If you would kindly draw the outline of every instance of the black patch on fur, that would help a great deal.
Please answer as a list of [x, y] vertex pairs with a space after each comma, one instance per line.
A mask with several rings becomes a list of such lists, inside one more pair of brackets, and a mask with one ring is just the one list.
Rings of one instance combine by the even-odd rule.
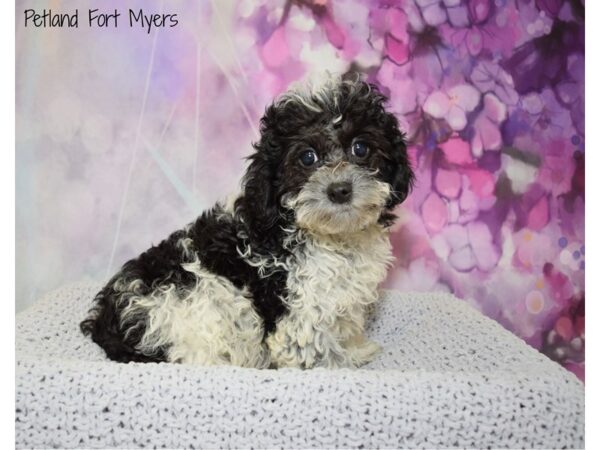
[[[135, 361], [140, 362], [165, 361], [164, 349], [158, 349], [156, 353], [151, 355], [144, 355], [136, 350], [136, 346], [140, 341], [146, 329], [146, 317], [140, 317], [121, 324], [121, 315], [129, 297], [149, 295], [157, 286], [173, 284], [179, 287], [191, 286], [195, 281], [193, 274], [184, 270], [181, 266], [182, 261], [182, 251], [176, 246], [179, 239], [185, 235], [181, 230], [174, 233], [158, 245], [152, 247], [137, 258], [128, 261], [97, 295], [94, 300], [95, 304], [90, 313], [89, 317], [79, 325], [83, 333], [92, 337], [93, 341], [103, 347], [109, 358], [121, 362]], [[125, 285], [136, 280], [141, 281], [134, 290], [124, 293], [115, 291], [115, 282], [120, 279]], [[124, 296], [121, 303], [117, 301], [120, 295]]]
[[[120, 319], [129, 297], [137, 295], [147, 295], [160, 286], [172, 285], [183, 291], [195, 285], [195, 275], [183, 269], [182, 264], [198, 258], [204, 268], [229, 280], [238, 288], [248, 287], [255, 308], [263, 320], [265, 334], [274, 330], [277, 319], [287, 311], [282, 299], [286, 297], [287, 272], [279, 267], [262, 276], [239, 255], [250, 247], [252, 254], [284, 259], [290, 254], [284, 245], [285, 231], [294, 225], [294, 213], [281, 206], [285, 194], [297, 194], [313, 172], [321, 165], [332, 162], [334, 156], [343, 152], [343, 160], [377, 170], [377, 178], [391, 185], [392, 193], [379, 222], [389, 227], [395, 218], [391, 210], [406, 198], [412, 186], [414, 176], [408, 159], [404, 137], [398, 128], [397, 119], [383, 108], [386, 98], [375, 86], [359, 81], [342, 83], [324, 97], [311, 98], [322, 112], [317, 112], [296, 101], [277, 100], [267, 109], [261, 121], [261, 140], [254, 145], [256, 151], [249, 157], [250, 163], [243, 182], [243, 195], [236, 201], [234, 214], [226, 213], [219, 205], [203, 214], [186, 230], [181, 230], [126, 264], [97, 295], [89, 317], [81, 323], [81, 330], [102, 347], [110, 358], [117, 361], [164, 361], [168, 348], [158, 349], [153, 355], [141, 354], [137, 348], [146, 328], [147, 317], [135, 317], [124, 323]], [[371, 151], [368, 157], [359, 161], [350, 152], [353, 140], [357, 138], [368, 143]], [[299, 155], [309, 147], [319, 154], [319, 164], [308, 168], [299, 163]], [[114, 283], [119, 279], [142, 280], [133, 292], [116, 293]], [[183, 238], [192, 238], [192, 254], [188, 256], [178, 242]], [[333, 123], [341, 113], [343, 121]]]
[[252, 300], [254, 305], [264, 322], [265, 334], [274, 329], [276, 319], [284, 313], [286, 309], [281, 299], [285, 294], [285, 284], [287, 273], [283, 269], [270, 270], [267, 277], [260, 277], [257, 268], [249, 265], [240, 256], [238, 250], [244, 252], [249, 246], [254, 254], [274, 256], [280, 259], [284, 258], [285, 251], [281, 246], [281, 242], [277, 240], [277, 245], [269, 243], [269, 239], [264, 239], [251, 233], [248, 224], [228, 214], [224, 214], [219, 206], [211, 211], [202, 215], [194, 224], [189, 233], [194, 243], [194, 248], [204, 268], [228, 279], [238, 288], [247, 287], [252, 295]]

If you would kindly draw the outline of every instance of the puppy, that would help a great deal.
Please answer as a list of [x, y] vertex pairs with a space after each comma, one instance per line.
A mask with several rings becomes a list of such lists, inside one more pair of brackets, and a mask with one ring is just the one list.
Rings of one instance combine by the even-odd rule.
[[268, 107], [261, 121], [261, 136], [243, 179], [241, 195], [228, 202], [216, 205], [193, 222], [134, 259], [127, 262], [97, 295], [88, 317], [81, 324], [81, 330], [99, 344], [111, 359], [122, 362], [176, 362], [204, 365], [228, 364], [256, 368], [358, 367], [372, 360], [380, 347], [364, 336], [365, 320], [370, 306], [378, 299], [377, 288], [392, 260], [388, 230], [395, 217], [390, 211], [408, 196], [414, 177], [407, 155], [404, 137], [394, 116], [384, 110], [385, 97], [375, 86], [359, 80], [329, 78], [324, 84], [289, 90]]

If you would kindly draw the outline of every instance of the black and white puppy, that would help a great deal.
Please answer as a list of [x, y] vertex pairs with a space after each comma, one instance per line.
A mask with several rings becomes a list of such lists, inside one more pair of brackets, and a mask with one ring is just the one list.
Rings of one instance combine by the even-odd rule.
[[96, 296], [94, 306], [80, 327], [116, 361], [165, 361], [206, 365], [229, 364], [256, 368], [279, 367], [357, 367], [371, 361], [380, 347], [364, 336], [365, 319], [370, 306], [378, 299], [377, 286], [384, 278], [392, 257], [388, 230], [395, 217], [390, 211], [406, 197], [414, 180], [403, 137], [395, 117], [384, 110], [385, 97], [374, 85], [358, 80], [330, 78], [321, 85], [294, 89], [282, 95], [267, 109], [261, 121], [261, 136], [250, 159], [239, 196], [204, 213], [195, 221], [126, 264]]

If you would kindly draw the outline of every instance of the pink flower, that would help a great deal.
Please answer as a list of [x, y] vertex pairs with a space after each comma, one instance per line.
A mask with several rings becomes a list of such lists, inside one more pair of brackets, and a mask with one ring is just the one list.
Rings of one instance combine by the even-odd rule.
[[565, 234], [571, 235], [575, 239], [577, 239], [583, 242], [585, 237], [584, 235], [585, 227], [585, 203], [582, 196], [577, 196], [571, 199], [567, 196], [560, 196], [557, 200], [558, 207], [557, 210], [557, 221], [561, 224], [561, 228]]
[[369, 35], [367, 39], [380, 42], [383, 38], [384, 49], [383, 54], [396, 64], [401, 65], [408, 61], [409, 53], [409, 36], [408, 31], [409, 23], [407, 15], [404, 11], [394, 7], [387, 9], [376, 9], [372, 11], [369, 16]]
[[457, 0], [454, 5], [450, 6], [447, 3], [447, 13], [449, 22], [454, 28], [458, 28], [465, 27], [470, 25], [469, 13], [467, 5], [460, 4], [460, 0]]
[[456, 135], [455, 135], [439, 146], [445, 156], [447, 162], [460, 165], [467, 165], [472, 163], [473, 161], [471, 154], [470, 144]]
[[493, 242], [493, 238], [488, 226], [481, 222], [474, 221], [467, 225], [469, 240], [476, 262], [478, 268], [483, 271], [491, 271], [496, 265], [500, 258], [500, 252]]
[[448, 209], [446, 204], [435, 192], [431, 192], [427, 198], [426, 198], [421, 207], [421, 213], [425, 227], [432, 235], [438, 232], [444, 227], [448, 220]]
[[461, 175], [456, 171], [440, 169], [439, 167], [436, 172], [435, 179], [435, 186], [438, 192], [445, 197], [450, 199], [454, 199], [458, 197], [460, 193], [461, 189]]
[[459, 49], [460, 51], [466, 48], [468, 52], [467, 56], [478, 56], [482, 50], [484, 45], [484, 37], [478, 27], [472, 27], [458, 30], [452, 34], [451, 39], [452, 45]]
[[473, 23], [477, 24], [483, 22], [488, 18], [490, 11], [491, 7], [490, 0], [468, 0], [468, 8], [471, 19]]
[[440, 6], [441, 0], [415, 0], [418, 6], [420, 7], [423, 19], [428, 25], [433, 26], [438, 26], [444, 23], [447, 18], [445, 10], [441, 4]]
[[448, 10], [448, 16], [454, 27], [440, 28], [446, 39], [461, 56], [479, 56], [484, 48], [504, 57], [511, 56], [515, 47], [522, 39], [523, 33], [521, 12], [523, 8], [517, 8], [513, 5], [507, 5], [497, 9], [492, 15], [490, 2], [477, 0], [471, 0], [466, 12], [461, 8], [454, 8], [453, 11]]
[[548, 200], [547, 196], [542, 196], [533, 207], [532, 207], [527, 216], [527, 224], [529, 228], [535, 231], [539, 231], [547, 225], [549, 220], [549, 209]]
[[327, 12], [321, 16], [317, 16], [317, 20], [323, 28], [330, 43], [335, 47], [339, 49], [343, 48], [346, 38], [344, 31], [338, 25], [333, 19], [330, 12], [327, 9]]
[[569, 277], [562, 272], [556, 269], [554, 265], [550, 263], [546, 263], [543, 268], [545, 280], [551, 290], [554, 301], [560, 308], [564, 308], [568, 303], [569, 299], [573, 296], [573, 286]]
[[387, 34], [385, 38], [385, 47], [386, 55], [393, 61], [398, 64], [403, 64], [407, 62], [409, 57], [409, 49], [408, 44], [396, 38], [391, 34]]
[[494, 175], [486, 170], [482, 169], [467, 169], [462, 172], [468, 177], [471, 191], [480, 198], [494, 197], [495, 180]]
[[279, 26], [272, 34], [261, 50], [261, 56], [266, 67], [275, 68], [282, 66], [288, 59], [290, 55], [288, 45], [286, 39], [284, 26]]
[[453, 87], [447, 90], [447, 93], [440, 91], [435, 91], [427, 98], [423, 107], [424, 111], [431, 116], [438, 119], [445, 119], [453, 130], [458, 131], [464, 129], [467, 124], [467, 114], [475, 109], [479, 102], [480, 98], [480, 94], [478, 90], [467, 84], [461, 84]]
[[389, 89], [390, 109], [395, 113], [402, 116], [417, 109], [419, 90], [424, 87], [418, 85], [411, 74], [408, 66], [401, 67], [388, 60], [384, 60], [377, 75], [377, 81], [382, 85]]
[[513, 257], [513, 264], [517, 269], [521, 271], [525, 270], [529, 272], [541, 272], [546, 261], [556, 259], [556, 250], [552, 243], [552, 241], [548, 235], [544, 233], [538, 233], [528, 228], [524, 228], [513, 235], [513, 241], [516, 248]]
[[569, 143], [563, 139], [551, 139], [544, 147], [542, 154], [542, 158], [543, 162], [539, 170], [538, 176], [538, 180], [545, 189], [552, 193], [553, 196], [557, 197], [570, 191], [572, 178], [575, 171], [575, 162], [571, 156]]
[[467, 176], [465, 181], [463, 179], [463, 187], [460, 198], [458, 203], [460, 215], [458, 219], [458, 223], [467, 223], [477, 218], [480, 210], [480, 204], [479, 199], [473, 192], [470, 188], [469, 182]]
[[437, 56], [436, 51], [432, 50], [433, 51], [414, 54], [412, 56], [411, 63], [414, 77], [421, 85], [426, 86], [429, 92], [431, 92], [435, 89], [439, 88], [444, 78], [444, 68], [440, 58]]
[[529, 94], [523, 98], [523, 109], [528, 112], [535, 128], [543, 133], [547, 136], [560, 136], [567, 135], [570, 129], [573, 125], [569, 110], [563, 107], [558, 101], [552, 89], [546, 88], [539, 94], [535, 92]]
[[585, 122], [584, 117], [585, 102], [584, 95], [584, 58], [582, 54], [569, 55], [568, 62], [568, 67], [569, 77], [565, 80], [559, 83], [556, 87], [556, 94], [558, 98], [564, 105], [568, 107], [571, 113], [571, 117], [573, 124], [579, 133], [583, 135]]
[[484, 150], [499, 150], [502, 145], [502, 137], [499, 128], [500, 124], [507, 118], [507, 111], [506, 106], [493, 94], [489, 93], [484, 96], [484, 107], [473, 124], [475, 132], [471, 142], [473, 154], [478, 157], [481, 156]]
[[560, 10], [564, 3], [564, 1], [558, 0], [536, 0], [535, 3], [538, 8], [549, 16], [553, 18], [559, 14]]
[[453, 224], [444, 229], [442, 233], [449, 247], [449, 253], [448, 260], [451, 266], [461, 272], [467, 272], [472, 270], [477, 267], [478, 269], [486, 272], [492, 270], [497, 264], [500, 258], [500, 252], [493, 242], [493, 238], [489, 229], [484, 223], [474, 221], [464, 226]]
[[484, 60], [478, 63], [473, 69], [471, 75], [471, 79], [474, 85], [484, 94], [488, 92], [493, 92], [501, 101], [507, 105], [516, 105], [519, 99], [518, 94], [514, 88], [514, 84], [511, 76], [496, 63], [491, 61]]
[[396, 39], [405, 43], [408, 43], [409, 38], [408, 29], [408, 20], [407, 16], [404, 11], [396, 8], [390, 8], [385, 17], [385, 25], [386, 31]]

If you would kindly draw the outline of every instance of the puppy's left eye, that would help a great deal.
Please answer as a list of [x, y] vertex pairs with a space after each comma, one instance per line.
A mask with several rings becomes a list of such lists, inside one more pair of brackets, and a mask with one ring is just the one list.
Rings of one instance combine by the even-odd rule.
[[369, 147], [363, 142], [359, 142], [352, 143], [352, 154], [356, 157], [362, 159], [369, 155]]
[[308, 149], [301, 154], [299, 158], [301, 162], [305, 167], [309, 167], [313, 165], [318, 161], [318, 157], [316, 153], [313, 149]]

